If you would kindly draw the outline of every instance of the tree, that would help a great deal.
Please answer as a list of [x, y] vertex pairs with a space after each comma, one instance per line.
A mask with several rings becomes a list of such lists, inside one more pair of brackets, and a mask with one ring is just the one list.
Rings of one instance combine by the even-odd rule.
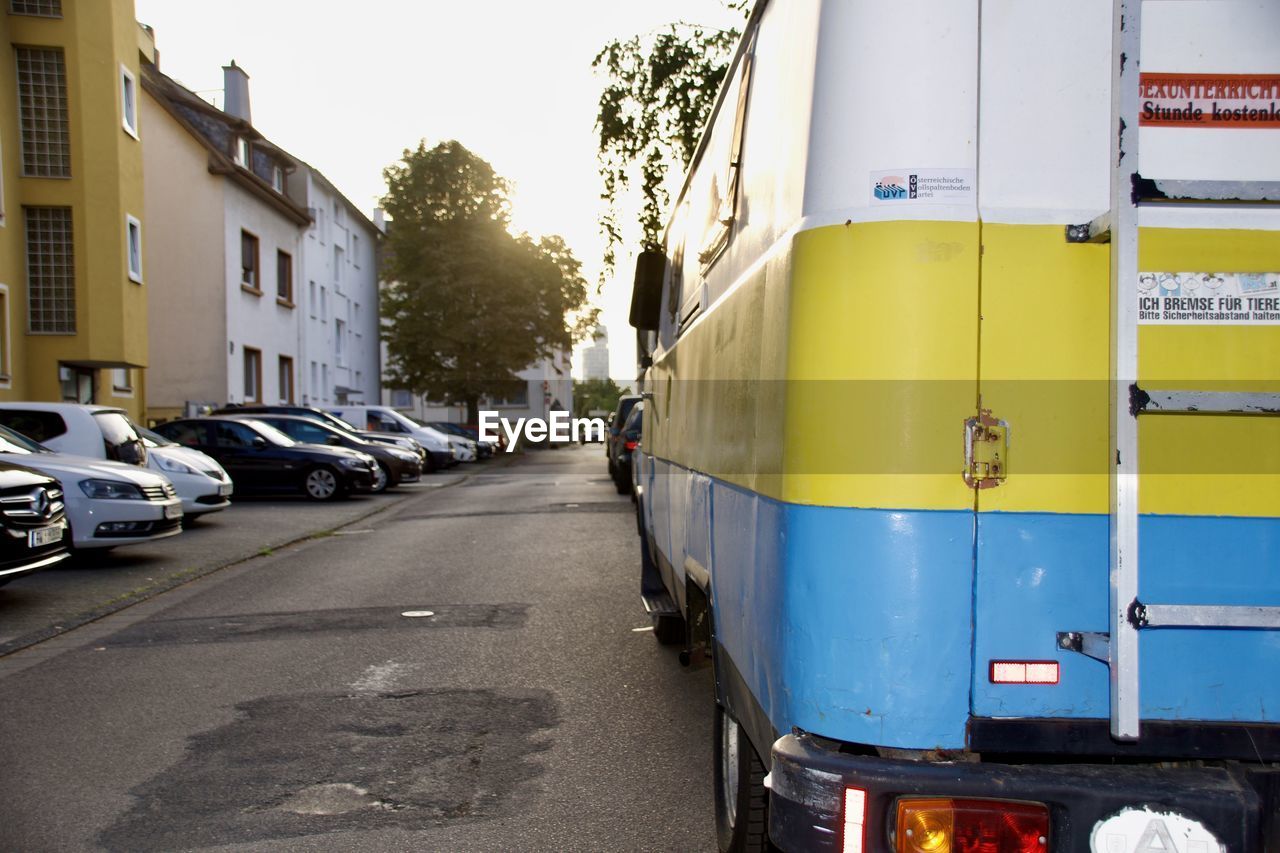
[[576, 417], [585, 417], [593, 410], [605, 410], [611, 412], [615, 410], [623, 389], [610, 378], [574, 381], [574, 413]]
[[520, 385], [516, 373], [558, 349], [566, 349], [594, 323], [595, 313], [588, 311], [572, 325], [568, 318], [583, 309], [587, 295], [579, 264], [560, 237], [513, 236], [509, 230], [510, 186], [490, 165], [454, 140], [427, 149], [425, 141], [383, 172], [389, 188], [381, 203], [390, 217], [384, 260], [382, 310], [386, 323], [383, 336], [388, 345], [387, 380], [431, 399], [466, 405], [470, 422], [477, 422], [480, 398], [507, 395]]
[[[638, 218], [643, 248], [659, 248], [670, 198], [665, 184], [672, 165], [683, 172], [691, 162], [741, 33], [736, 29], [725, 30], [679, 22], [659, 32], [611, 42], [594, 58], [593, 68], [605, 75], [607, 84], [600, 98], [596, 125], [603, 198], [608, 206], [599, 223], [606, 238], [604, 276], [615, 270], [617, 246], [624, 241], [618, 206], [638, 168], [642, 205]], [[728, 9], [748, 13], [749, 0], [721, 0]]]

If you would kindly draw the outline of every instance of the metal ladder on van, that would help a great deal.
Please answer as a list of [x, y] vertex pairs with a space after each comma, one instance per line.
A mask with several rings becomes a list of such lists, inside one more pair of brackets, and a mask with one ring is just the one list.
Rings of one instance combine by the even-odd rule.
[[1116, 741], [1136, 741], [1140, 735], [1139, 633], [1151, 628], [1280, 628], [1280, 607], [1143, 603], [1139, 596], [1139, 480], [1138, 423], [1139, 417], [1208, 414], [1280, 416], [1280, 394], [1209, 391], [1144, 391], [1137, 382], [1139, 311], [1134, 295], [1138, 276], [1138, 211], [1143, 204], [1213, 203], [1220, 205], [1280, 203], [1280, 183], [1166, 180], [1144, 178], [1139, 172], [1140, 48], [1142, 0], [1114, 0], [1112, 55], [1112, 157], [1110, 210], [1090, 223], [1066, 227], [1068, 242], [1110, 242], [1111, 320], [1110, 385], [1110, 633], [1064, 632], [1057, 635], [1059, 648], [1079, 652], [1108, 664], [1110, 675], [1110, 733]]

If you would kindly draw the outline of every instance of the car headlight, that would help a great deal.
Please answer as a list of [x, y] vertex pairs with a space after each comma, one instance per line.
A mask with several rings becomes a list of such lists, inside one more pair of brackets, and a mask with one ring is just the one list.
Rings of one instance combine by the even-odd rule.
[[80, 482], [79, 487], [87, 497], [95, 499], [132, 499], [141, 500], [145, 499], [143, 493], [136, 485], [125, 482], [101, 479], [89, 479]]
[[186, 474], [197, 474], [198, 472], [189, 466], [175, 459], [166, 457], [153, 455], [152, 458], [154, 458], [161, 469], [168, 472]]
[[364, 459], [357, 457], [342, 457], [341, 464], [348, 468], [359, 469], [366, 468], [368, 467]]
[[402, 462], [414, 462], [418, 461], [420, 457], [415, 453], [403, 450], [393, 449], [390, 454]]

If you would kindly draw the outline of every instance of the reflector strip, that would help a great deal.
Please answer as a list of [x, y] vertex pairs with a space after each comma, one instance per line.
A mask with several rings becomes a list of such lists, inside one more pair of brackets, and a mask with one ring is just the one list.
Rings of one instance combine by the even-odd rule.
[[845, 789], [844, 811], [843, 853], [863, 853], [864, 849], [866, 806], [866, 790], [850, 787]]
[[1059, 663], [1054, 661], [990, 661], [990, 682], [998, 684], [1030, 684], [1053, 685], [1059, 683]]

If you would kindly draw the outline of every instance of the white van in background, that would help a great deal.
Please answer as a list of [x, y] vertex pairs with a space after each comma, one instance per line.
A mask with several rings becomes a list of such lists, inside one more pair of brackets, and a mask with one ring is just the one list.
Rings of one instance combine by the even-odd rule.
[[377, 432], [407, 435], [417, 440], [428, 451], [432, 468], [441, 468], [463, 461], [475, 461], [476, 455], [474, 443], [462, 438], [449, 436], [436, 429], [419, 424], [391, 407], [362, 405], [349, 405], [334, 407], [325, 407], [325, 411], [335, 415], [359, 429]]

